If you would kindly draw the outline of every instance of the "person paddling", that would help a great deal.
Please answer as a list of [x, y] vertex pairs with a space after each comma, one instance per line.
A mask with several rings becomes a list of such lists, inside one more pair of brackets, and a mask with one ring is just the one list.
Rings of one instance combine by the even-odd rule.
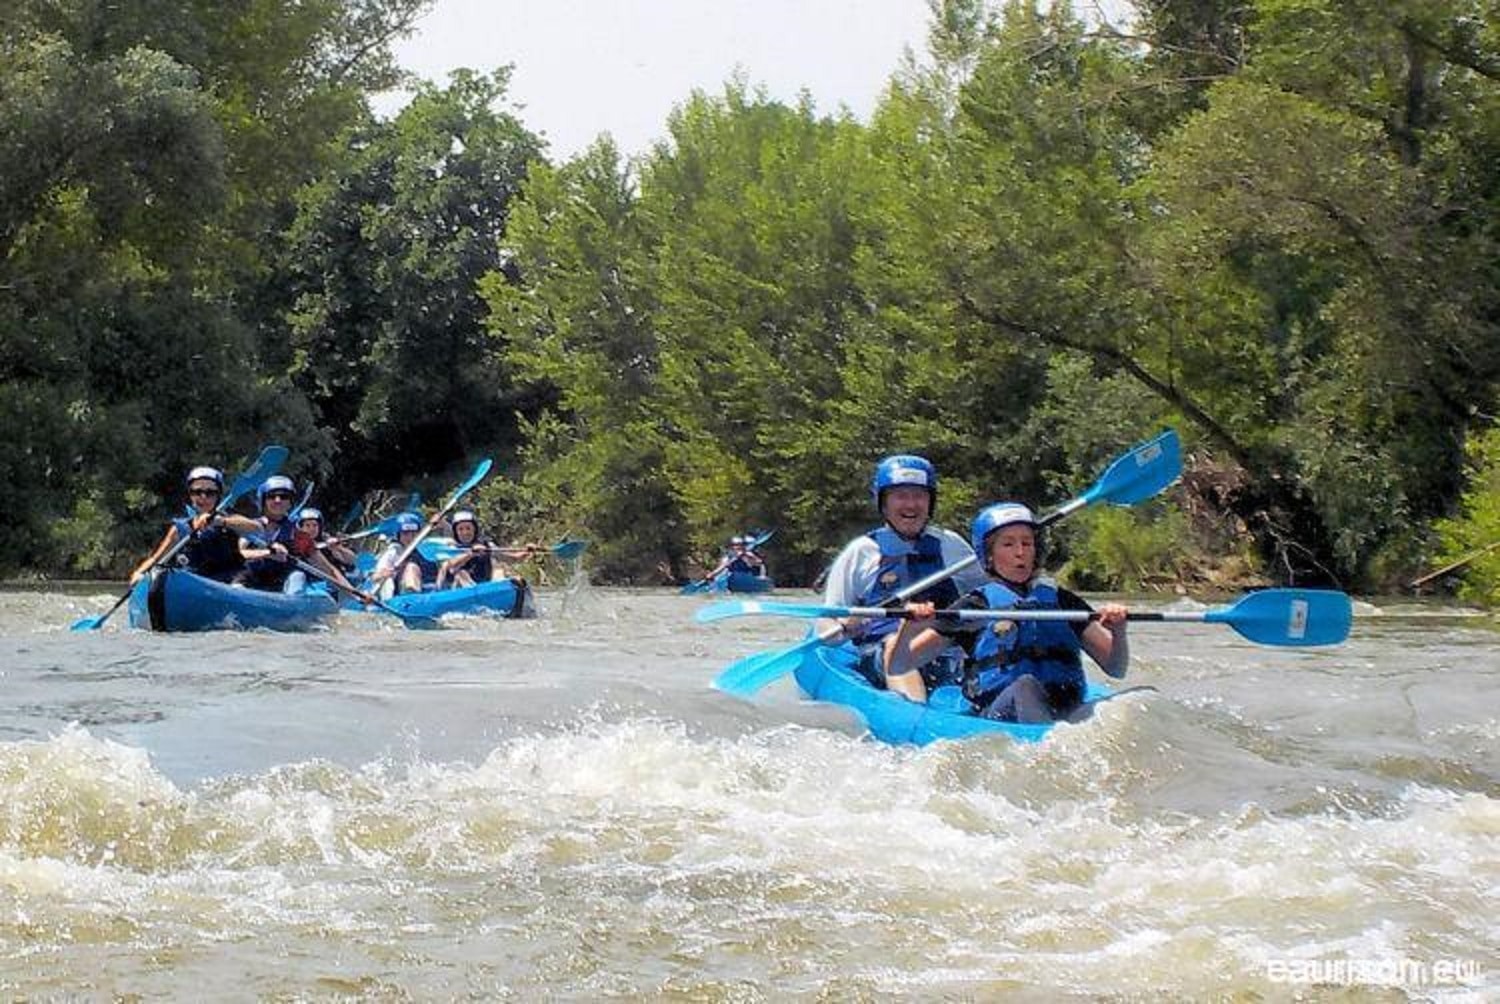
[[339, 540], [325, 533], [324, 518], [320, 509], [310, 506], [303, 506], [292, 517], [297, 533], [310, 539], [315, 547], [328, 559], [330, 564], [344, 574], [346, 578], [354, 571], [357, 563], [357, 556], [353, 550]]
[[344, 576], [314, 545], [314, 540], [306, 534], [299, 534], [289, 514], [296, 496], [295, 484], [288, 476], [276, 475], [265, 480], [257, 489], [257, 502], [261, 512], [256, 532], [243, 538], [239, 546], [246, 565], [233, 579], [235, 584], [259, 590], [292, 594], [303, 592], [307, 584], [307, 574], [294, 566], [293, 556], [303, 560], [330, 578], [338, 587], [351, 591], [353, 587]]
[[177, 565], [201, 576], [227, 583], [243, 566], [238, 545], [238, 535], [256, 532], [259, 527], [255, 520], [232, 513], [214, 514], [224, 490], [224, 477], [219, 469], [209, 466], [197, 466], [190, 470], [185, 480], [189, 503], [195, 511], [191, 516], [173, 519], [157, 547], [132, 572], [129, 581], [132, 586], [146, 575], [185, 536], [187, 541], [175, 560]]
[[[825, 606], [881, 606], [906, 588], [939, 571], [969, 559], [971, 564], [952, 577], [909, 599], [944, 605], [956, 599], [962, 591], [984, 584], [984, 575], [972, 566], [972, 550], [959, 534], [930, 524], [937, 505], [938, 479], [936, 468], [923, 457], [901, 453], [884, 458], [877, 464], [871, 482], [871, 495], [884, 524], [847, 544], [831, 565], [824, 590]], [[925, 700], [927, 688], [958, 679], [963, 654], [956, 650], [944, 657], [926, 660], [917, 673], [906, 667], [895, 673], [886, 668], [887, 649], [894, 644], [901, 621], [895, 618], [852, 619], [821, 622], [820, 635], [826, 630], [828, 642], [853, 641], [860, 653], [859, 670], [873, 686], [894, 690], [916, 700]]]
[[737, 536], [731, 539], [731, 550], [728, 559], [727, 571], [731, 574], [740, 573], [760, 578], [766, 577], [767, 571], [765, 560], [750, 546], [757, 539], [750, 536]]
[[520, 587], [525, 581], [514, 574], [499, 558], [513, 561], [523, 559], [538, 550], [536, 545], [508, 548], [497, 545], [482, 532], [477, 516], [473, 511], [465, 509], [454, 512], [449, 521], [453, 542], [463, 550], [440, 564], [436, 580], [436, 588], [458, 588], [509, 578]]
[[[934, 603], [915, 603], [907, 608], [916, 618], [891, 648], [888, 672], [909, 673], [958, 638], [968, 653], [963, 670], [963, 695], [981, 717], [1008, 722], [1037, 723], [1084, 718], [1092, 710], [1085, 702], [1086, 680], [1080, 655], [1086, 652], [1110, 678], [1123, 678], [1128, 667], [1127, 608], [1119, 604], [1102, 605], [1094, 619], [1082, 621], [932, 619], [937, 613]], [[1039, 522], [1027, 505], [1003, 501], [981, 509], [971, 525], [971, 542], [990, 581], [962, 597], [954, 606], [959, 609], [1094, 610], [1082, 597], [1038, 574], [1041, 547]]]
[[416, 593], [435, 587], [439, 568], [437, 562], [422, 553], [420, 548], [413, 549], [407, 559], [397, 566], [396, 561], [422, 530], [422, 520], [414, 513], [401, 513], [396, 519], [396, 538], [381, 555], [369, 579], [373, 587], [378, 587], [377, 595], [386, 600], [397, 593]]

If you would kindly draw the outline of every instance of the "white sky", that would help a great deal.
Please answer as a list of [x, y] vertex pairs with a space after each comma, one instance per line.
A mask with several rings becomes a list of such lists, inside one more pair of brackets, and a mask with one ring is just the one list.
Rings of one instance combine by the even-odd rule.
[[[577, 154], [604, 131], [610, 133], [625, 155], [642, 153], [665, 134], [668, 114], [697, 88], [714, 95], [739, 70], [752, 88], [763, 87], [772, 98], [792, 104], [803, 89], [810, 93], [820, 114], [834, 114], [841, 106], [867, 121], [905, 49], [925, 54], [929, 10], [923, 0], [438, 0], [412, 36], [394, 46], [402, 66], [433, 83], [445, 84], [449, 70], [461, 67], [487, 72], [507, 63], [514, 65], [509, 94], [524, 125], [549, 141], [549, 159], [559, 163]], [[376, 102], [377, 110], [388, 115], [404, 104], [405, 96], [389, 95]]]

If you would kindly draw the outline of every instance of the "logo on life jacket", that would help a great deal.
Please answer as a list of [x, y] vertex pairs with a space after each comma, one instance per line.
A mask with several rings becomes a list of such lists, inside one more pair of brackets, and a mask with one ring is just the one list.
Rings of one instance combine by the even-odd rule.
[[881, 588], [888, 588], [894, 586], [900, 581], [900, 574], [894, 568], [881, 574], [878, 578], [878, 583]]
[[997, 636], [1003, 636], [1017, 629], [1017, 622], [1006, 620], [998, 620], [992, 625], [991, 632]]

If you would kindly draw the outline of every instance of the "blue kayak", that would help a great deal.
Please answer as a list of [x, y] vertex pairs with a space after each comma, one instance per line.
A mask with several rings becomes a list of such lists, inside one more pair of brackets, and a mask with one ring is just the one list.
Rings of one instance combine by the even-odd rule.
[[132, 588], [129, 601], [129, 620], [132, 627], [172, 632], [259, 628], [280, 631], [299, 631], [311, 629], [323, 623], [337, 612], [337, 603], [325, 593], [284, 594], [228, 585], [181, 569], [160, 569]]
[[[1015, 740], [1028, 743], [1042, 741], [1057, 723], [1023, 724], [993, 721], [972, 715], [914, 702], [891, 692], [873, 688], [855, 668], [857, 656], [853, 645], [817, 645], [808, 650], [793, 674], [805, 694], [812, 699], [845, 706], [858, 714], [874, 737], [887, 743], [923, 745], [942, 739], [961, 739], [984, 735], [1003, 734]], [[1110, 689], [1089, 682], [1086, 700], [1095, 701], [1110, 696]]]
[[751, 573], [739, 571], [730, 571], [717, 576], [710, 585], [713, 593], [765, 593], [774, 589], [774, 581], [768, 576], [758, 576]]
[[[507, 578], [461, 587], [396, 595], [385, 601], [387, 606], [405, 616], [438, 617], [448, 614], [496, 614], [505, 618], [522, 618], [536, 616], [531, 590], [524, 580]], [[363, 605], [351, 600], [345, 602], [345, 609], [366, 610]]]
[[721, 594], [728, 593], [764, 593], [774, 590], [774, 580], [767, 576], [757, 576], [750, 573], [738, 571], [732, 572], [725, 570], [710, 578], [700, 579], [682, 586], [679, 591], [682, 595], [705, 593]]

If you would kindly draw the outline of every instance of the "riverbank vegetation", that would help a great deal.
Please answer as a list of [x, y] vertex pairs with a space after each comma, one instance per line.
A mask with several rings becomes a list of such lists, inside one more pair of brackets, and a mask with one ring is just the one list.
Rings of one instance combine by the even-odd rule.
[[[886, 452], [922, 451], [942, 472], [938, 520], [961, 529], [980, 502], [1016, 497], [1046, 508], [1088, 484], [1112, 455], [1170, 424], [1189, 448], [1183, 483], [1151, 507], [1078, 518], [1054, 535], [1054, 561], [1092, 589], [1258, 581], [1389, 589], [1435, 562], [1500, 537], [1495, 501], [1500, 185], [1500, 18], [1492, 0], [1140, 0], [1129, 24], [1079, 20], [1065, 5], [935, 0], [929, 46], [899, 67], [869, 122], [770, 99], [744, 79], [683, 97], [651, 152], [627, 159], [607, 137], [562, 162], [507, 104], [507, 69], [425, 84], [392, 119], [372, 115], [370, 97], [401, 82], [389, 45], [419, 17], [425, 0], [117, 7], [97, 0], [19, 0], [0, 40], [0, 364], [0, 565], [57, 575], [119, 573], [150, 546], [192, 463], [233, 463], [276, 440], [332, 510], [375, 488], [441, 487], [478, 454], [501, 460], [479, 501], [505, 535], [588, 535], [598, 578], [639, 583], [681, 573], [741, 528], [776, 526], [777, 578], [810, 580], [846, 537], [869, 524], [868, 470]], [[1474, 597], [1500, 598], [1500, 565], [1477, 561], [1467, 570]]]

